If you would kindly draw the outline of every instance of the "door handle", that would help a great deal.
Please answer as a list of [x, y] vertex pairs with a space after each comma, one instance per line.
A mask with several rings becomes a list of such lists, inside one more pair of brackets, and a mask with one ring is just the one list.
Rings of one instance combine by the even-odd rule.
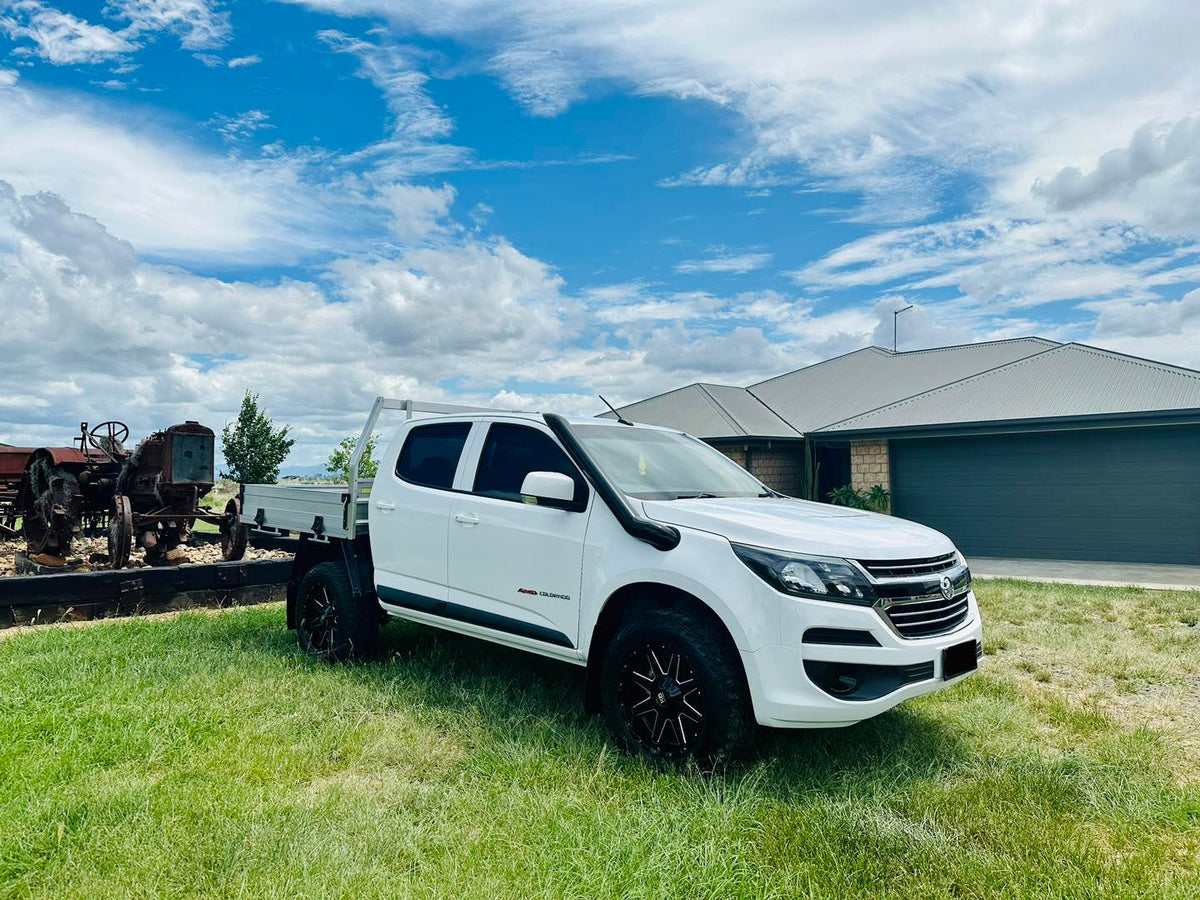
[[377, 500], [375, 503], [376, 508], [389, 513], [395, 509], [395, 503], [390, 501], [382, 500]]
[[481, 521], [477, 515], [470, 513], [459, 513], [454, 516], [455, 521], [468, 526], [476, 525]]

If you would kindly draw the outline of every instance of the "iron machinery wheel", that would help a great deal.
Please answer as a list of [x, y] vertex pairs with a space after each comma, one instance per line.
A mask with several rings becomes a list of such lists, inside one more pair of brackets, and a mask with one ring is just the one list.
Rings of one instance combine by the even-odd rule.
[[668, 764], [679, 764], [692, 760], [706, 767], [746, 757], [752, 747], [757, 730], [743, 668], [730, 639], [715, 624], [690, 611], [673, 607], [638, 611], [619, 627], [605, 651], [601, 679], [602, 708], [607, 723], [622, 750]]
[[[126, 424], [115, 420], [111, 420], [97, 424], [87, 432], [87, 444], [104, 453], [113, 461], [117, 462], [116, 451], [128, 439], [130, 431]], [[99, 434], [103, 430], [105, 434]]]
[[219, 526], [222, 558], [227, 561], [233, 561], [242, 559], [246, 553], [248, 538], [248, 527], [241, 520], [241, 506], [240, 499], [235, 497], [230, 499], [226, 505], [223, 517]]
[[111, 567], [115, 569], [122, 569], [128, 564], [133, 540], [133, 520], [131, 504], [129, 498], [123, 495], [117, 495], [114, 499], [114, 507], [108, 534], [108, 548]]
[[372, 598], [354, 598], [346, 570], [340, 563], [328, 562], [314, 566], [302, 579], [297, 595], [296, 631], [300, 648], [313, 657], [330, 662], [337, 662], [369, 655], [377, 638], [379, 623], [377, 605]]

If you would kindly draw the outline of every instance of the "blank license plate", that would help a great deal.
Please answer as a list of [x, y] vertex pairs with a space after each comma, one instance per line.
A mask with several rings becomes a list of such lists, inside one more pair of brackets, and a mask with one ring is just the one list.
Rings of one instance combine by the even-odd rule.
[[942, 680], [949, 680], [978, 668], [978, 662], [976, 651], [976, 642], [973, 640], [947, 647], [943, 652]]

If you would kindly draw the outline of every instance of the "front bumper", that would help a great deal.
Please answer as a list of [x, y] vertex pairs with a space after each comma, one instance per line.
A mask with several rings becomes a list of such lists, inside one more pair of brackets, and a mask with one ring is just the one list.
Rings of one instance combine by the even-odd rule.
[[[906, 700], [955, 684], [970, 672], [947, 681], [943, 679], [943, 650], [968, 641], [982, 642], [982, 625], [974, 593], [968, 593], [969, 613], [962, 624], [950, 632], [929, 638], [907, 639], [900, 637], [875, 609], [781, 597], [780, 642], [741, 653], [750, 686], [757, 721], [763, 725], [777, 727], [839, 727], [853, 724], [883, 712]], [[818, 686], [806, 670], [805, 661], [835, 663], [851, 668], [856, 664], [885, 667], [917, 674], [915, 679], [873, 699], [840, 699]], [[805, 630], [820, 628], [869, 633], [876, 646], [802, 642]]]

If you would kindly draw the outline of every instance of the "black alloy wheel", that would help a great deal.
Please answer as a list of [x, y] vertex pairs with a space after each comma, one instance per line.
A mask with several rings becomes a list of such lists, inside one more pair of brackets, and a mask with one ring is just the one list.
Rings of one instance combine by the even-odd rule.
[[684, 651], [661, 642], [653, 644], [647, 642], [635, 647], [628, 653], [619, 678], [617, 689], [622, 715], [628, 727], [641, 746], [656, 755], [670, 760], [684, 755], [704, 737], [706, 699], [697, 680], [693, 664]]
[[332, 663], [368, 655], [374, 646], [379, 630], [380, 609], [373, 595], [355, 597], [345, 569], [340, 563], [328, 562], [313, 566], [301, 580], [296, 597], [296, 633], [301, 650], [316, 658]]
[[309, 653], [320, 658], [327, 658], [331, 656], [336, 645], [337, 625], [337, 610], [326, 585], [317, 582], [310, 585], [304, 597], [298, 628], [303, 631], [307, 639]]
[[742, 661], [731, 638], [714, 614], [686, 607], [662, 607], [637, 610], [621, 623], [604, 648], [600, 673], [600, 705], [607, 724], [621, 750], [665, 764], [680, 765], [692, 760], [708, 769], [747, 756], [753, 747], [757, 726]]

